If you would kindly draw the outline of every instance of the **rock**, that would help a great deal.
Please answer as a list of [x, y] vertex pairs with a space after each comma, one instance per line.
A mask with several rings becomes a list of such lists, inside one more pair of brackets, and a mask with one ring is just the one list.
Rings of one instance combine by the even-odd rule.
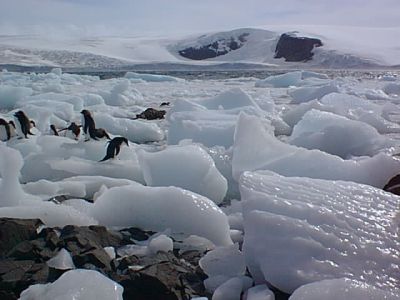
[[285, 61], [294, 62], [298, 62], [311, 60], [314, 54], [312, 51], [315, 47], [319, 47], [323, 45], [321, 40], [313, 38], [303, 37], [298, 37], [292, 34], [284, 33], [280, 37], [276, 46], [275, 53], [275, 58], [285, 58]]
[[390, 179], [387, 184], [383, 187], [383, 191], [384, 190], [391, 193], [398, 195], [400, 195], [400, 174], [398, 174]]
[[102, 249], [95, 249], [91, 251], [83, 253], [83, 254], [73, 256], [73, 260], [76, 267], [80, 268], [86, 264], [91, 264], [98, 268], [102, 269], [105, 271], [111, 271], [111, 259], [105, 250], [101, 248]]
[[78, 227], [80, 226], [67, 225], [61, 230], [61, 234], [60, 238], [66, 246], [67, 250], [75, 254], [83, 251], [87, 251], [99, 248], [103, 248], [107, 246], [111, 246], [115, 247], [119, 246], [122, 240], [122, 235], [116, 232], [108, 231], [105, 227], [101, 226], [86, 226]]
[[20, 219], [0, 218], [0, 241], [1, 239], [0, 248], [0, 258], [4, 257], [7, 253], [21, 242], [24, 241], [33, 239], [37, 234], [37, 230], [39, 226], [44, 224], [38, 219]]
[[146, 119], [148, 120], [163, 119], [166, 112], [165, 110], [159, 110], [151, 108], [147, 108], [146, 110], [141, 113], [136, 115], [136, 118]]
[[178, 51], [180, 55], [186, 58], [194, 60], [202, 60], [210, 58], [214, 58], [223, 55], [240, 48], [244, 45], [247, 40], [248, 33], [243, 33], [237, 37], [233, 37], [223, 39], [223, 38], [216, 39], [216, 40], [208, 44], [202, 46], [198, 46], [188, 47], [182, 50]]
[[120, 230], [120, 232], [123, 236], [124, 240], [124, 244], [131, 244], [133, 240], [139, 241], [143, 241], [148, 240], [151, 236], [155, 234], [155, 232], [149, 231], [145, 231], [138, 228], [131, 227], [133, 228], [127, 228]]

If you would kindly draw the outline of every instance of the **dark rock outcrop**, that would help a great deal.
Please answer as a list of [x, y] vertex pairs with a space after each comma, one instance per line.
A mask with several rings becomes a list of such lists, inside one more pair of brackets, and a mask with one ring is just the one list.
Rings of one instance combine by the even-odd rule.
[[302, 37], [298, 37], [291, 34], [284, 33], [280, 37], [275, 50], [275, 58], [285, 58], [285, 61], [292, 62], [304, 62], [312, 59], [314, 54], [312, 51], [315, 47], [319, 47], [323, 45], [321, 40], [314, 38]]
[[151, 108], [147, 108], [146, 110], [141, 113], [136, 115], [136, 118], [146, 119], [148, 120], [163, 119], [166, 113], [166, 111], [164, 110], [159, 110]]
[[39, 283], [48, 283], [57, 280], [66, 270], [55, 269], [48, 266], [46, 262], [64, 248], [69, 251], [75, 266], [79, 268], [95, 270], [124, 286], [124, 299], [169, 299], [184, 300], [206, 295], [203, 283], [205, 275], [198, 265], [198, 259], [203, 254], [196, 252], [180, 254], [176, 253], [159, 253], [151, 256], [139, 257], [133, 255], [121, 257], [111, 258], [104, 249], [104, 247], [112, 247], [116, 249], [125, 245], [148, 239], [153, 233], [134, 228], [127, 228], [120, 231], [111, 231], [101, 226], [77, 226], [69, 225], [62, 228], [45, 228], [38, 233], [38, 228], [42, 224], [40, 220], [24, 220], [0, 218], [1, 247], [0, 274], [0, 299], [9, 300], [18, 299], [20, 293], [31, 285]]
[[247, 40], [248, 33], [244, 33], [235, 38], [236, 37], [231, 37], [227, 39], [220, 39], [216, 40], [211, 43], [202, 46], [196, 47], [189, 47], [177, 52], [183, 57], [194, 60], [201, 60], [218, 57], [219, 56], [224, 55], [230, 52], [238, 49], [242, 47]]

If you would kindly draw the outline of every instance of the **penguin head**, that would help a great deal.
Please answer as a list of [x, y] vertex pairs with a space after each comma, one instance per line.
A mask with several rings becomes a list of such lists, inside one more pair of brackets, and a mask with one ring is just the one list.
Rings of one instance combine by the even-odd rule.
[[15, 130], [16, 127], [14, 121], [10, 120], [9, 122], [10, 126], [11, 124]]
[[123, 137], [120, 139], [122, 139], [121, 144], [124, 143], [129, 147], [128, 141], [127, 138]]
[[30, 120], [30, 124], [31, 128], [34, 127], [36, 128], [36, 123], [32, 120]]
[[80, 113], [84, 115], [85, 116], [90, 116], [91, 114], [88, 110], [84, 109], [80, 112]]

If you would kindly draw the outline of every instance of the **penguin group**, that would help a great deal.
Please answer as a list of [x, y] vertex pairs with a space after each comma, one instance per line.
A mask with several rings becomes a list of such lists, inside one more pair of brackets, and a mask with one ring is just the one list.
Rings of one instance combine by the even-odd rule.
[[[80, 112], [82, 116], [82, 125], [79, 125], [72, 121], [68, 127], [58, 130], [54, 124], [50, 124], [50, 135], [59, 136], [59, 133], [65, 131], [65, 136], [79, 141], [81, 131], [81, 127], [85, 136], [85, 141], [89, 141], [91, 139], [97, 141], [104, 138], [109, 139], [107, 147], [106, 154], [100, 162], [115, 158], [120, 152], [122, 144], [123, 145], [129, 146], [128, 140], [124, 137], [119, 136], [112, 139], [104, 128], [97, 128], [94, 120], [89, 110], [84, 109]], [[27, 115], [21, 110], [14, 113], [14, 120], [7, 121], [4, 119], [0, 118], [0, 140], [7, 141], [13, 137], [18, 135], [18, 139], [27, 139], [29, 135], [34, 135], [31, 131], [32, 127], [36, 127], [35, 121], [29, 119]]]
[[7, 121], [4, 119], [0, 118], [0, 141], [6, 141], [10, 140], [13, 136], [18, 136], [19, 139], [28, 138], [28, 135], [35, 135], [31, 131], [32, 128], [37, 126], [33, 120], [30, 120], [22, 110], [20, 110], [13, 114], [14, 120]]

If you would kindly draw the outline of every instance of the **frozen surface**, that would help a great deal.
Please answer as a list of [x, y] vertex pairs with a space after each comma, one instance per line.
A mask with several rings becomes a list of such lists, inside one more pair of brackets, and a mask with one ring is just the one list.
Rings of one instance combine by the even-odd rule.
[[260, 170], [270, 170], [285, 176], [301, 176], [315, 178], [353, 181], [372, 185], [378, 187], [383, 187], [387, 181], [397, 173], [400, 167], [400, 161], [389, 155], [380, 153], [372, 157], [362, 158], [355, 160], [344, 160], [337, 156], [333, 155], [317, 150], [310, 150], [286, 144], [275, 137], [263, 126], [261, 121], [256, 117], [242, 114], [239, 119], [235, 134], [235, 143], [233, 151], [232, 168], [234, 178], [238, 180], [240, 176], [244, 171]]
[[[232, 243], [229, 234], [229, 227], [226, 215], [210, 200], [204, 197], [189, 191], [174, 187], [147, 187], [137, 184], [128, 186], [112, 188], [102, 194], [95, 202], [92, 213], [94, 218], [98, 220], [100, 224], [108, 226], [131, 227], [137, 227], [148, 230], [162, 231], [169, 228], [173, 233], [188, 235], [194, 234], [207, 238], [217, 245], [228, 245]], [[113, 214], [108, 213], [112, 210]]]
[[283, 291], [290, 293], [303, 284], [321, 280], [345, 277], [361, 281], [384, 290], [393, 290], [399, 287], [398, 267], [399, 261], [399, 246], [398, 225], [395, 217], [399, 202], [399, 197], [369, 186], [343, 181], [328, 181], [299, 177], [289, 178], [270, 173], [245, 172], [241, 177], [240, 188], [242, 198], [245, 235], [243, 248], [247, 265], [257, 282], [265, 280]]
[[248, 290], [247, 292], [247, 296], [246, 300], [275, 300], [275, 296], [273, 292], [265, 285], [256, 285]]
[[378, 132], [375, 128], [360, 121], [351, 120], [344, 117], [327, 112], [322, 112], [318, 110], [311, 110], [306, 113], [300, 121], [294, 126], [292, 134], [289, 140], [291, 144], [309, 149], [318, 149], [325, 152], [339, 156], [345, 159], [354, 156], [363, 156], [365, 155], [372, 156], [376, 154], [381, 150], [397, 145], [395, 141], [381, 135]]
[[239, 249], [238, 244], [237, 244], [226, 247], [219, 247], [209, 252], [203, 257], [199, 260], [199, 265], [208, 276], [225, 275], [223, 276], [233, 277], [245, 274], [246, 268], [244, 257], [242, 253]]
[[142, 151], [138, 153], [139, 162], [142, 169], [145, 181], [148, 186], [175, 186], [183, 188], [205, 196], [218, 204], [222, 202], [227, 191], [227, 180], [221, 174], [216, 167], [214, 162], [210, 155], [202, 148], [196, 145], [189, 145], [187, 146], [171, 146], [162, 151], [153, 153]]
[[228, 280], [218, 287], [213, 294], [212, 299], [213, 300], [240, 300], [241, 298], [241, 293], [246, 290], [251, 286], [253, 282], [251, 278], [249, 277], [243, 276], [239, 276], [241, 277], [235, 277]]
[[96, 271], [79, 269], [77, 270], [72, 270], [65, 273], [53, 283], [32, 285], [21, 293], [20, 300], [122, 300], [123, 287]]
[[75, 269], [75, 266], [73, 262], [72, 258], [70, 254], [66, 249], [63, 248], [57, 253], [58, 254], [46, 262], [49, 267], [62, 270]]
[[394, 300], [400, 299], [400, 293], [394, 293], [382, 290], [368, 284], [344, 278], [324, 280], [308, 284], [301, 287], [294, 292], [289, 299], [292, 300], [317, 300], [321, 299], [332, 300], [341, 299], [364, 300], [373, 300], [377, 299]]

